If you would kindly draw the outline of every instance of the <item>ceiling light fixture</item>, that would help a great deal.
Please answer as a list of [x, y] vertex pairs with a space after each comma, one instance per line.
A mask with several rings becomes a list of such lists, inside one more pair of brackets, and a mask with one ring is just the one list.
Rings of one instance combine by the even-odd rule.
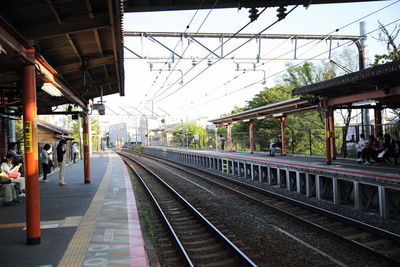
[[41, 89], [50, 95], [55, 97], [59, 97], [63, 96], [63, 95], [60, 90], [51, 83], [44, 83]]

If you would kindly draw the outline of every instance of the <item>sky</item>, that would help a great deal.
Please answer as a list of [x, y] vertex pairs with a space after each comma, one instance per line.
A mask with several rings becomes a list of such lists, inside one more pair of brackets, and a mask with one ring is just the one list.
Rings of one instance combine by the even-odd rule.
[[[294, 60], [294, 40], [262, 40], [260, 46], [255, 39], [245, 44], [246, 39], [230, 39], [222, 46], [227, 59], [219, 60], [199, 45], [186, 39], [180, 42], [178, 38], [155, 38], [159, 41], [187, 59], [179, 60], [171, 57], [171, 52], [155, 42], [146, 38], [134, 37], [124, 37], [124, 46], [128, 48], [124, 50], [125, 86], [126, 96], [113, 95], [104, 97], [107, 116], [101, 116], [101, 121], [107, 124], [119, 123], [125, 121], [134, 123], [140, 115], [150, 116], [151, 127], [158, 127], [163, 117], [168, 124], [183, 121], [206, 121], [230, 112], [237, 106], [242, 107], [266, 86], [270, 87], [279, 82], [286, 68], [285, 63], [302, 64], [308, 59], [318, 59], [310, 61], [317, 64], [329, 56], [330, 41], [298, 41], [296, 53], [298, 60]], [[243, 29], [240, 33], [286, 34], [319, 34], [360, 35], [360, 21], [366, 22], [367, 41], [367, 63], [372, 63], [374, 55], [388, 51], [384, 43], [378, 41], [378, 20], [391, 31], [397, 24], [400, 28], [400, 0], [321, 5], [312, 5], [307, 9], [299, 5], [284, 19], [263, 31], [277, 19], [277, 8], [267, 8], [258, 19]], [[236, 33], [250, 21], [248, 9], [240, 9], [197, 10], [162, 12], [124, 13], [124, 30], [139, 32], [171, 32]], [[332, 57], [336, 57], [346, 49], [350, 49], [357, 60], [357, 51], [354, 44], [343, 41], [333, 41], [331, 53]], [[203, 45], [219, 54], [221, 50], [216, 50], [221, 44], [218, 39], [198, 39]], [[261, 56], [269, 60], [255, 61], [260, 47]], [[140, 60], [129, 50], [146, 57]], [[193, 57], [199, 63], [193, 67]], [[294, 6], [288, 6], [286, 10], [291, 10]], [[170, 62], [170, 72], [166, 63]]]

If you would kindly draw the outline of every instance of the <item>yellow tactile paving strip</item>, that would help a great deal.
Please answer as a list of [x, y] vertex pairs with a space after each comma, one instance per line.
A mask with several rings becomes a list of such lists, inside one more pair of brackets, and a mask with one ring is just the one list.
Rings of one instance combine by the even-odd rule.
[[103, 179], [93, 199], [78, 228], [70, 242], [66, 251], [63, 257], [57, 266], [62, 267], [66, 267], [81, 266], [83, 260], [92, 234], [97, 217], [103, 204], [104, 199], [107, 189], [108, 184], [110, 179], [112, 167], [112, 159], [114, 155], [109, 155], [108, 165]]

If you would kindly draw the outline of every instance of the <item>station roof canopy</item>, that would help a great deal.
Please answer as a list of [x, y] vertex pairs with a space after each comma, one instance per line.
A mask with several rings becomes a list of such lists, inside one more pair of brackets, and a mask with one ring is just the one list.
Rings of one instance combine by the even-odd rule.
[[392, 62], [372, 67], [328, 80], [301, 87], [294, 89], [292, 95], [310, 95], [326, 100], [326, 105], [341, 108], [339, 107], [347, 108], [356, 102], [360, 102], [368, 100], [373, 100], [375, 105], [379, 105], [383, 107], [396, 108], [400, 108], [400, 59]]
[[318, 106], [309, 99], [299, 98], [296, 98], [264, 106], [238, 113], [226, 116], [217, 119], [209, 120], [214, 124], [221, 125], [240, 122], [247, 122], [251, 120], [262, 119], [269, 117], [281, 117], [291, 113], [298, 112], [313, 110]]
[[[22, 104], [21, 96], [22, 70], [22, 65], [35, 63], [38, 114], [47, 114], [52, 113], [52, 107], [66, 103], [76, 104], [86, 108], [90, 99], [104, 95], [118, 93], [124, 96], [124, 83], [122, 25], [122, 1], [116, 0], [59, 0], [35, 1], [14, 0], [10, 1], [2, 1], [0, 13], [0, 78], [1, 106], [16, 107], [18, 113]], [[54, 85], [59, 92], [53, 90], [49, 93], [41, 90], [44, 83]], [[29, 62], [26, 57], [26, 51], [35, 48], [35, 58]]]
[[181, 10], [196, 9], [225, 8], [238, 8], [245, 7], [243, 8], [262, 7], [273, 7], [291, 5], [302, 5], [307, 6], [311, 4], [345, 3], [350, 2], [360, 2], [363, 0], [314, 0], [310, 1], [298, 0], [263, 1], [259, 0], [223, 0], [219, 1], [211, 0], [179, 0], [175, 1], [155, 0], [150, 1], [134, 0], [128, 0], [125, 4], [125, 11], [130, 12], [159, 11]]

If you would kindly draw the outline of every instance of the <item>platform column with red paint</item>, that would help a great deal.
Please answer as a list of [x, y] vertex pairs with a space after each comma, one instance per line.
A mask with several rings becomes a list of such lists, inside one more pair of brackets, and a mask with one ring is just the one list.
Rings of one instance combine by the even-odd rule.
[[[40, 222], [40, 202], [39, 193], [38, 146], [36, 117], [37, 117], [36, 89], [35, 66], [29, 63], [22, 68], [23, 115], [24, 148], [25, 161], [26, 203], [26, 217], [27, 239], [27, 245], [35, 245], [40, 244], [41, 239]], [[30, 49], [26, 51], [26, 56], [34, 61], [34, 49]]]
[[330, 114], [329, 116], [330, 111], [328, 107], [327, 110], [325, 112], [325, 122], [326, 140], [326, 145], [325, 143], [326, 151], [326, 164], [330, 165], [332, 163], [331, 146], [331, 135], [332, 135], [330, 127], [331, 123], [330, 122]]
[[227, 133], [227, 138], [228, 152], [231, 152], [232, 148], [231, 143], [231, 125], [230, 123], [226, 125]]
[[375, 127], [374, 132], [375, 138], [378, 134], [383, 132], [382, 121], [382, 115], [381, 110], [380, 108], [376, 108], [374, 109]]
[[329, 114], [329, 119], [331, 135], [330, 143], [331, 147], [331, 157], [332, 159], [336, 159], [336, 153], [335, 136], [334, 119], [334, 110], [332, 109], [330, 109]]
[[4, 117], [0, 117], [0, 157], [3, 158], [6, 156], [8, 150], [7, 147], [7, 139], [6, 124], [6, 120]]
[[281, 126], [281, 130], [282, 146], [282, 155], [285, 156], [287, 155], [286, 145], [285, 128], [285, 116], [281, 116], [283, 117], [278, 117], [279, 122], [280, 120]]
[[254, 145], [253, 130], [253, 121], [251, 120], [248, 122], [249, 126], [250, 142], [250, 151], [252, 155], [254, 152]]
[[85, 117], [83, 120], [83, 131], [84, 159], [84, 182], [85, 184], [89, 184], [90, 182], [90, 156], [89, 137], [89, 116], [87, 113]]

